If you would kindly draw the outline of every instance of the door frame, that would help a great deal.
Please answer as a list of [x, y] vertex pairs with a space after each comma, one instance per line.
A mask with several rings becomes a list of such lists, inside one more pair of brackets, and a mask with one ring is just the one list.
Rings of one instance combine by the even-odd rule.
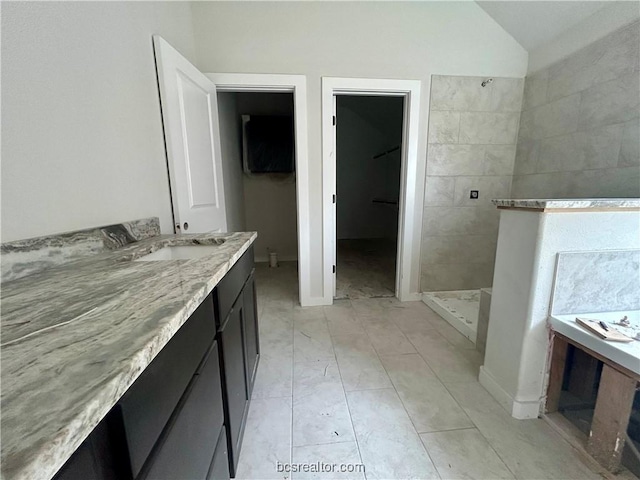
[[420, 268], [419, 263], [420, 245], [412, 241], [417, 230], [421, 228], [414, 220], [418, 201], [416, 185], [418, 162], [419, 124], [421, 80], [403, 80], [359, 78], [322, 77], [322, 158], [323, 180], [323, 273], [324, 302], [329, 305], [333, 303], [334, 289], [335, 282], [333, 272], [335, 244], [337, 231], [336, 216], [333, 205], [333, 196], [336, 192], [336, 157], [331, 155], [335, 141], [333, 122], [334, 96], [339, 95], [403, 96], [405, 100], [403, 127], [401, 178], [399, 208], [395, 294], [400, 301], [417, 300], [420, 294], [411, 292], [411, 283], [412, 271]]
[[216, 84], [217, 92], [293, 92], [294, 102], [296, 184], [298, 251], [298, 266], [299, 300], [302, 306], [312, 305], [311, 288], [311, 249], [310, 220], [311, 216], [309, 198], [310, 183], [309, 178], [309, 165], [308, 144], [306, 76], [302, 75], [211, 73], [204, 74]]

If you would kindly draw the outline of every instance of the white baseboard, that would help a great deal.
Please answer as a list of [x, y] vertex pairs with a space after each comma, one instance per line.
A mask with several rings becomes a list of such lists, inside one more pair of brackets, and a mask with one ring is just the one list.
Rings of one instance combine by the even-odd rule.
[[424, 295], [420, 292], [412, 292], [414, 293], [409, 293], [400, 301], [421, 301]]
[[322, 306], [332, 305], [332, 302], [324, 297], [309, 297], [311, 298], [303, 299], [301, 301], [301, 306], [303, 307]]
[[520, 401], [516, 400], [500, 386], [491, 373], [486, 370], [484, 366], [480, 366], [479, 380], [480, 384], [493, 396], [496, 401], [516, 419], [531, 419], [538, 418], [540, 409], [540, 399], [529, 401]]

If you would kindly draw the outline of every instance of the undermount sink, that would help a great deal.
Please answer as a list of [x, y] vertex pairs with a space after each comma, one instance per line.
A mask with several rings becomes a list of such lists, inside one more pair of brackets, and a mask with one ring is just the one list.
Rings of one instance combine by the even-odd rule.
[[201, 258], [213, 254], [219, 249], [219, 245], [191, 245], [187, 246], [166, 246], [156, 251], [138, 258], [133, 261], [153, 261], [176, 260], [185, 260]]

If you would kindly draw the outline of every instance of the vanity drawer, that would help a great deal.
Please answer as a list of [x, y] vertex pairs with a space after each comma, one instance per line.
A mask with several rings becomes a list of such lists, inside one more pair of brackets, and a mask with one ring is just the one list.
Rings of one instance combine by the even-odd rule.
[[132, 475], [137, 476], [195, 373], [212, 343], [215, 336], [215, 323], [212, 298], [210, 294], [150, 364], [125, 394], [116, 407], [120, 414], [129, 453]]
[[214, 294], [217, 307], [217, 320], [221, 322], [225, 320], [242, 289], [254, 266], [254, 255], [253, 246], [251, 246], [224, 277], [217, 286]]

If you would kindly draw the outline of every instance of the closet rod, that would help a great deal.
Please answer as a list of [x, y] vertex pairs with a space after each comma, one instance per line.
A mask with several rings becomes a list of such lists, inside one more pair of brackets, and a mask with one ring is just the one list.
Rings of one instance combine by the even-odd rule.
[[375, 159], [385, 156], [391, 153], [400, 149], [400, 145], [398, 145], [394, 147], [381, 153], [373, 156], [372, 158]]

